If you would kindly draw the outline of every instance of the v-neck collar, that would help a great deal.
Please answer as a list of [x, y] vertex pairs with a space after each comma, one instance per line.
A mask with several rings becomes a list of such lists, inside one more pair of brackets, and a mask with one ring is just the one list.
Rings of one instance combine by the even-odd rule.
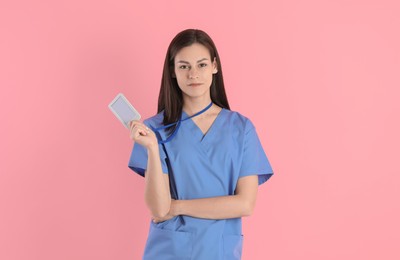
[[[190, 123], [192, 126], [192, 131], [195, 136], [199, 138], [198, 140], [201, 142], [213, 134], [214, 130], [213, 130], [216, 126], [220, 120], [221, 115], [225, 112], [223, 107], [217, 115], [213, 122], [208, 129], [206, 133], [203, 133], [199, 126], [194, 122], [192, 118], [184, 121], [190, 121]], [[190, 116], [187, 113], [182, 110], [183, 118], [186, 118]]]

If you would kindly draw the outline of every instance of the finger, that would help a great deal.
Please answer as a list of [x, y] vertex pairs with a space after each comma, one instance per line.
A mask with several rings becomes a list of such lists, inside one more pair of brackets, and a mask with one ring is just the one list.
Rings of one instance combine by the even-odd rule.
[[131, 129], [134, 127], [138, 127], [138, 128], [142, 129], [147, 132], [150, 132], [150, 128], [146, 125], [142, 123], [138, 122], [140, 121], [138, 121], [134, 120], [130, 122], [133, 122], [133, 127], [131, 125]]
[[140, 129], [144, 131], [141, 133], [144, 133], [146, 135], [151, 132], [151, 129], [145, 125], [141, 126], [140, 125]]
[[130, 124], [131, 129], [137, 125], [140, 125], [140, 122], [136, 120], [132, 120], [131, 119]]
[[140, 134], [144, 136], [146, 136], [148, 133], [144, 130], [140, 130]]
[[143, 129], [139, 127], [136, 127], [133, 129], [134, 133], [135, 136], [139, 136], [139, 135], [143, 136], [147, 135], [147, 132]]
[[134, 125], [138, 125], [141, 126], [146, 127], [146, 125], [138, 120], [131, 120], [130, 123]]
[[148, 132], [150, 132], [145, 129], [146, 126], [142, 126], [141, 124], [135, 124], [135, 126], [133, 126], [131, 130], [135, 136], [142, 135], [147, 135]]
[[132, 120], [130, 121], [129, 122], [129, 126], [132, 126], [132, 124], [136, 124], [141, 122], [137, 120]]

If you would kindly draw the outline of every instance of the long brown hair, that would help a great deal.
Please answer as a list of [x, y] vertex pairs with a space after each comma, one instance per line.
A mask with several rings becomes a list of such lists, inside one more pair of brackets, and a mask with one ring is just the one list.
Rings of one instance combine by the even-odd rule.
[[[230, 110], [224, 86], [221, 62], [216, 46], [208, 34], [201, 30], [197, 29], [187, 29], [177, 34], [173, 39], [170, 44], [167, 51], [164, 63], [162, 78], [158, 101], [158, 107], [157, 114], [164, 110], [164, 117], [163, 124], [166, 125], [178, 121], [182, 112], [183, 102], [182, 92], [178, 85], [176, 78], [172, 77], [174, 70], [174, 60], [177, 53], [184, 47], [190, 46], [194, 43], [200, 43], [208, 49], [211, 57], [211, 62], [216, 57], [217, 67], [217, 73], [212, 75], [212, 82], [210, 90], [210, 94], [212, 102], [223, 108]], [[176, 125], [167, 128], [169, 134], [174, 131]]]

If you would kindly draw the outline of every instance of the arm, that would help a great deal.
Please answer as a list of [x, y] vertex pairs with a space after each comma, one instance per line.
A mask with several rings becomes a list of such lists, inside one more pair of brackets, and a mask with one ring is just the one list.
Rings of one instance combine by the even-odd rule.
[[130, 138], [135, 142], [146, 148], [147, 156], [147, 167], [144, 173], [145, 181], [145, 195], [144, 193], [145, 202], [153, 216], [164, 217], [169, 212], [171, 205], [171, 199], [169, 187], [168, 175], [163, 173], [161, 163], [157, 138], [154, 132], [150, 130], [144, 122], [143, 123], [137, 120], [133, 120], [129, 122], [130, 130]]
[[170, 192], [169, 188], [168, 175], [163, 173], [162, 170], [159, 152], [158, 144], [148, 147], [148, 160], [147, 169], [145, 173], [145, 201], [152, 215], [158, 217], [164, 217], [169, 212], [171, 204], [171, 199]]
[[235, 192], [235, 195], [222, 196], [189, 200], [174, 200], [171, 206], [170, 214], [174, 216], [179, 215], [186, 215], [194, 217], [212, 219], [219, 219], [234, 218], [251, 215], [255, 206], [258, 188], [258, 175], [251, 175], [239, 178]]

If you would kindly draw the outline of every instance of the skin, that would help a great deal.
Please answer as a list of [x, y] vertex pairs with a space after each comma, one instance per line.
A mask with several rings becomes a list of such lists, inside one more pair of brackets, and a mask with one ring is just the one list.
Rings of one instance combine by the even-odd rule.
[[[169, 208], [168, 213], [155, 216], [153, 213], [152, 216], [153, 222], [157, 223], [165, 221], [179, 215], [187, 215], [200, 218], [215, 219], [219, 219], [234, 218], [251, 215], [255, 206], [258, 187], [258, 175], [253, 175], [239, 178], [234, 195], [188, 200], [175, 200], [170, 198], [168, 174], [163, 174], [168, 194], [157, 194], [161, 197], [168, 196]], [[175, 55], [174, 64], [175, 62], [174, 70], [171, 76], [176, 78], [183, 95], [183, 109], [189, 116], [201, 110], [211, 102], [210, 91], [212, 80], [212, 75], [218, 73], [216, 58], [211, 59], [208, 49], [204, 46], [197, 43], [191, 45], [183, 48]], [[150, 153], [158, 151], [158, 146], [155, 134], [142, 123], [138, 121], [131, 121], [130, 125], [131, 135], [131, 139], [147, 148]], [[222, 108], [214, 104], [207, 111], [193, 118], [194, 123], [199, 127], [204, 135], [215, 119]], [[197, 86], [191, 86], [192, 83], [201, 83]]]

